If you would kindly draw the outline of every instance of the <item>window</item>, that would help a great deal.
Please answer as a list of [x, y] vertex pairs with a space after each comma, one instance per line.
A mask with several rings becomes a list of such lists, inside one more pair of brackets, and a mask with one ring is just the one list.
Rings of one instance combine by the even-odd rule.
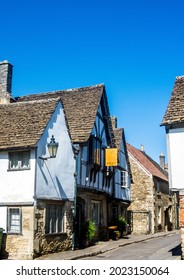
[[63, 209], [62, 205], [47, 204], [49, 205], [46, 206], [46, 233], [59, 233], [64, 232], [64, 222], [63, 213]]
[[30, 151], [20, 151], [18, 152], [10, 152], [9, 155], [9, 169], [12, 170], [18, 170], [29, 169], [30, 167]]
[[94, 163], [92, 164], [100, 165], [101, 163], [101, 143], [102, 141], [100, 139], [93, 136], [91, 136], [88, 143], [88, 159], [89, 163]]
[[97, 201], [93, 201], [92, 204], [92, 219], [95, 223], [95, 225], [97, 225], [101, 224], [101, 216], [102, 206], [101, 202]]
[[127, 171], [121, 171], [121, 187], [122, 187], [126, 188], [127, 186]]
[[19, 208], [8, 208], [8, 233], [12, 233], [19, 234], [21, 233], [21, 209]]

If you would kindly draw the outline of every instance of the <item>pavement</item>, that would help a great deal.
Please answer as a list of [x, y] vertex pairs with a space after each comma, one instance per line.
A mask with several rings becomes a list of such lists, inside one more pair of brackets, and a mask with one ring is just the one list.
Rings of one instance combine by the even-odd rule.
[[78, 249], [71, 251], [65, 251], [44, 255], [43, 255], [35, 259], [36, 260], [75, 260], [86, 257], [93, 256], [113, 250], [119, 247], [127, 246], [127, 245], [140, 242], [151, 239], [167, 236], [179, 233], [181, 231], [177, 230], [172, 231], [164, 232], [159, 232], [154, 234], [140, 235], [128, 235], [123, 237], [118, 240], [101, 241], [96, 243], [95, 245], [82, 249]]

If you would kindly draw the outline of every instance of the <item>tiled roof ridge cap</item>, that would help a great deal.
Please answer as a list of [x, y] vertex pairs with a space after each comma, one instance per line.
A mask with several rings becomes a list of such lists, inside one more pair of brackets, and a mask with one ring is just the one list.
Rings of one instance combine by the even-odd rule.
[[179, 79], [180, 79], [184, 78], [184, 75], [179, 75], [181, 76], [176, 76], [176, 80]]
[[53, 97], [55, 98], [42, 99], [32, 100], [28, 100], [20, 102], [16, 102], [4, 104], [0, 104], [0, 107], [15, 106], [21, 106], [26, 104], [43, 103], [48, 103], [52, 101], [52, 102], [55, 101], [59, 101], [60, 99], [60, 97]]
[[[162, 170], [162, 169], [157, 162], [153, 159], [145, 152], [144, 152], [128, 143], [127, 143], [130, 147], [131, 148], [134, 150], [136, 150], [144, 156], [149, 162], [149, 164], [153, 165], [162, 175], [166, 177], [166, 180], [168, 180], [168, 173], [166, 171]], [[150, 171], [151, 170], [148, 170], [146, 166], [142, 163], [140, 161], [136, 156], [133, 151], [132, 153], [128, 148], [128, 151], [139, 163], [145, 170], [154, 176], [161, 178], [162, 177], [158, 176]]]
[[91, 88], [99, 88], [105, 85], [104, 83], [100, 83], [100, 84], [93, 85], [82, 87], [71, 88], [67, 89], [63, 89], [51, 91], [41, 92], [38, 93], [38, 92], [26, 94], [21, 96], [15, 97], [19, 99], [20, 99], [24, 97], [28, 97], [34, 95], [42, 95], [53, 94], [61, 92], [70, 92], [84, 90]]

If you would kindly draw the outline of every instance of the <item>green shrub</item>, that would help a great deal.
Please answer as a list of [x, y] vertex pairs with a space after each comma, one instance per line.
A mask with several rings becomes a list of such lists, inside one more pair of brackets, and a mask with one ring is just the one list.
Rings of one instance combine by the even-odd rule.
[[125, 231], [126, 229], [127, 222], [126, 221], [124, 217], [120, 215], [118, 218], [117, 224], [118, 228], [118, 229], [121, 233]]
[[95, 235], [96, 228], [95, 225], [94, 221], [86, 221], [84, 222], [83, 223], [82, 227], [83, 239], [85, 240], [92, 241], [94, 239]]

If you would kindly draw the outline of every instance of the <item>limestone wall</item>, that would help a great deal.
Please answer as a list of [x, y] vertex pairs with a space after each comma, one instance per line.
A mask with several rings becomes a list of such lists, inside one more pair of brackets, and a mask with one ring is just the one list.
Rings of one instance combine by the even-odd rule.
[[132, 212], [132, 233], [135, 234], [142, 234], [149, 233], [154, 231], [154, 225], [153, 227], [154, 219], [154, 211], [153, 188], [153, 183], [152, 176], [149, 175], [135, 160], [130, 157], [129, 159], [130, 161], [131, 168], [133, 180], [133, 184], [131, 184], [131, 203], [129, 207], [128, 206], [128, 210]]
[[35, 211], [35, 223], [34, 244], [34, 256], [37, 256], [43, 254], [67, 250], [71, 248], [72, 244], [72, 237], [73, 217], [72, 210], [71, 206], [73, 206], [73, 202], [67, 202], [63, 203], [64, 221], [64, 231], [63, 233], [59, 233], [45, 234], [46, 212], [46, 202], [44, 201], [38, 201], [37, 207]]
[[34, 229], [33, 231], [34, 210], [33, 206], [23, 206], [21, 207], [22, 213], [22, 233], [21, 235], [13, 234], [8, 234], [4, 237], [5, 239], [5, 250], [7, 255], [9, 259], [32, 259], [33, 257], [33, 235]]

